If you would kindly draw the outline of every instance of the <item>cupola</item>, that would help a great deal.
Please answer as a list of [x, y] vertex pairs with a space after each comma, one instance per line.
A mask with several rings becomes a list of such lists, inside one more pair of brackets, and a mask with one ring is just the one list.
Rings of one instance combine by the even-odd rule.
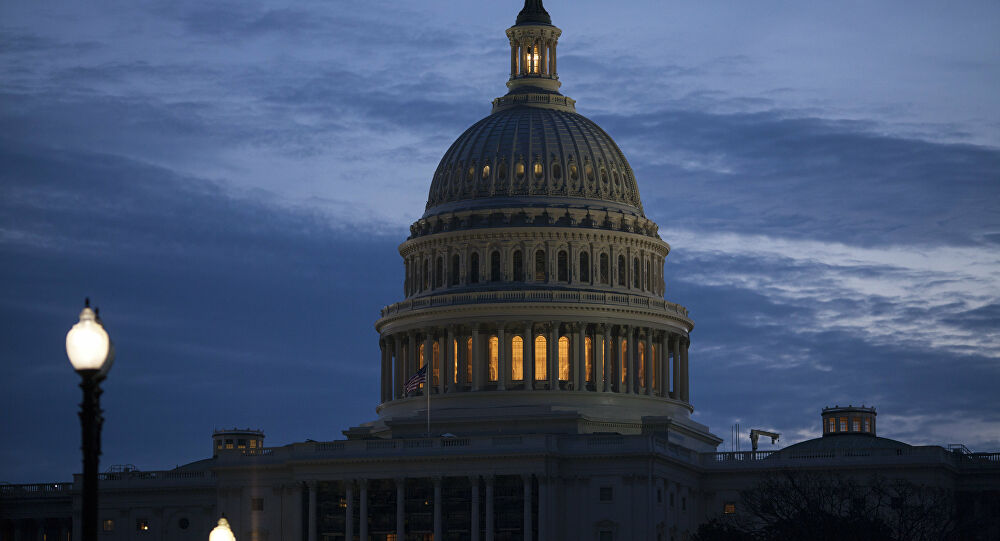
[[541, 0], [526, 0], [523, 8], [518, 14], [515, 25], [507, 29], [506, 33], [511, 47], [511, 62], [510, 79], [506, 84], [511, 91], [528, 91], [557, 92], [560, 85], [557, 73], [557, 42], [562, 30], [551, 24], [551, 18], [544, 8]]
[[858, 407], [852, 406], [843, 407], [837, 406], [824, 408], [822, 412], [823, 437], [846, 434], [855, 434], [876, 436], [876, 426], [875, 422], [876, 412], [875, 408], [862, 406]]

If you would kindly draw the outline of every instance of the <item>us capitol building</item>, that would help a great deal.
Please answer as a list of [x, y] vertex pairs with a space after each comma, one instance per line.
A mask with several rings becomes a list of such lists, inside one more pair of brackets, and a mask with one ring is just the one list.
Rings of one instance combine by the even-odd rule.
[[[262, 431], [234, 429], [214, 432], [210, 457], [172, 470], [147, 472], [125, 467], [101, 475], [100, 536], [107, 540], [203, 540], [223, 513], [240, 541], [437, 540], [682, 540], [708, 519], [730, 512], [740, 491], [771, 470], [809, 468], [848, 472], [885, 471], [954, 488], [1000, 485], [1000, 455], [970, 457], [936, 446], [917, 447], [875, 436], [875, 409], [849, 407], [824, 410], [824, 436], [777, 451], [719, 453], [720, 438], [692, 419], [688, 350], [694, 325], [685, 307], [665, 300], [664, 262], [671, 248], [644, 212], [635, 176], [623, 152], [606, 132], [576, 111], [575, 101], [559, 92], [557, 43], [561, 34], [539, 1], [528, 0], [506, 33], [510, 46], [508, 93], [493, 100], [491, 113], [461, 134], [443, 156], [431, 180], [425, 211], [399, 249], [405, 269], [404, 300], [383, 308], [374, 328], [379, 332], [381, 384], [376, 420], [342, 431], [347, 439], [266, 447]], [[79, 482], [0, 486], [0, 535], [3, 541], [64, 541], [79, 532]], [[407, 388], [407, 381], [425, 366], [425, 381]]]

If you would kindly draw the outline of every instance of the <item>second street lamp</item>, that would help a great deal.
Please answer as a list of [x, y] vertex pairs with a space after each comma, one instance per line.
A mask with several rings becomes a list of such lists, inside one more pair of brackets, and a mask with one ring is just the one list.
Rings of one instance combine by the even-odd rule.
[[104, 380], [113, 363], [114, 347], [96, 312], [90, 308], [88, 298], [76, 324], [71, 328], [66, 337], [66, 349], [70, 362], [82, 379], [80, 386], [83, 391], [80, 415], [82, 433], [83, 473], [81, 531], [83, 541], [97, 541], [97, 512], [98, 506], [97, 473], [99, 463], [101, 430], [103, 419], [100, 407], [100, 382]]

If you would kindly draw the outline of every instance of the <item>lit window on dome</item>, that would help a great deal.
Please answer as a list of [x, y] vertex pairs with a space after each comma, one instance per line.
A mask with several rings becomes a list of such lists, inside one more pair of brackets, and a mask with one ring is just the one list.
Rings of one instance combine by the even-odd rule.
[[507, 165], [505, 161], [504, 161], [499, 164], [498, 169], [498, 176], [501, 180], [507, 177]]
[[569, 167], [569, 175], [572, 180], [578, 180], [579, 176], [578, 169], [576, 165], [572, 163]]
[[515, 173], [518, 179], [522, 179], [524, 177], [525, 173], [525, 166], [523, 162], [518, 162], [515, 167]]
[[585, 174], [588, 181], [593, 181], [594, 179], [594, 172], [593, 168], [590, 164], [586, 164], [588, 165], [585, 165]]
[[540, 162], [535, 162], [533, 169], [535, 178], [540, 179], [541, 178], [543, 174], [543, 170], [542, 166]]
[[615, 170], [612, 171], [612, 175], [614, 182], [615, 186], [618, 186], [620, 183], [618, 172]]
[[482, 179], [485, 180], [489, 178], [490, 172], [490, 167], [488, 164], [483, 167], [482, 174]]
[[547, 344], [546, 339], [541, 335], [537, 335], [534, 341], [535, 353], [535, 364], [534, 369], [535, 381], [543, 381], [547, 379], [547, 354], [546, 356]]
[[512, 340], [512, 380], [524, 380], [524, 367], [523, 363], [524, 353], [524, 341], [521, 336], [515, 335]]
[[474, 179], [475, 170], [475, 166], [470, 166], [467, 173], [466, 180], [470, 182]]
[[553, 164], [552, 170], [552, 174], [554, 179], [560, 179], [561, 177], [561, 166], [558, 164]]
[[600, 173], [601, 175], [601, 179], [602, 183], [607, 184], [608, 182], [608, 177], [607, 172], [606, 170], [602, 168]]

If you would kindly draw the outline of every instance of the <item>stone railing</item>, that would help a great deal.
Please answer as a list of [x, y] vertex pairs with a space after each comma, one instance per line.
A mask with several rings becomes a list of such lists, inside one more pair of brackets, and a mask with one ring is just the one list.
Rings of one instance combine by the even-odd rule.
[[1000, 453], [979, 453], [963, 454], [950, 451], [938, 446], [915, 446], [898, 448], [854, 448], [815, 450], [807, 452], [791, 450], [781, 452], [775, 451], [753, 451], [710, 453], [701, 453], [701, 465], [710, 468], [756, 468], [802, 466], [810, 462], [849, 462], [855, 459], [861, 459], [865, 462], [872, 463], [900, 462], [907, 463], [941, 463], [959, 466], [973, 465], [992, 466], [1000, 466]]
[[662, 312], [668, 315], [687, 318], [688, 310], [681, 305], [652, 297], [620, 293], [598, 292], [586, 291], [516, 290], [514, 291], [494, 291], [447, 294], [409, 299], [382, 308], [380, 316], [385, 317], [420, 309], [470, 304], [513, 303], [537, 303], [535, 302], [590, 304], [633, 307]]
[[209, 479], [214, 478], [214, 473], [208, 470], [198, 471], [178, 471], [167, 470], [163, 471], [135, 471], [99, 473], [97, 478], [102, 481], [150, 480], [158, 480], [199, 479]]
[[61, 495], [68, 495], [73, 489], [74, 485], [71, 481], [64, 483], [44, 483], [22, 484], [4, 484], [0, 485], [0, 497], [41, 497]]

